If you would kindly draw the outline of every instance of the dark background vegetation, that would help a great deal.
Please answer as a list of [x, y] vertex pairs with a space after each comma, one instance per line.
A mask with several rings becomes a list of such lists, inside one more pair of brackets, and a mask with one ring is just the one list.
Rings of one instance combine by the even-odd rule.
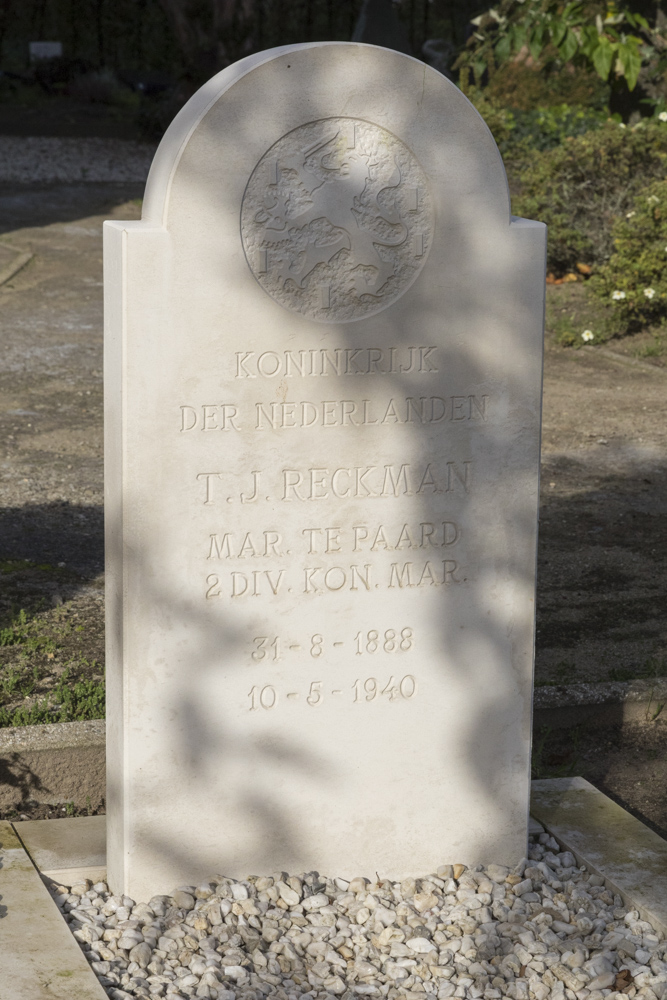
[[[58, 40], [64, 44], [64, 63], [74, 63], [73, 70], [108, 68], [128, 77], [153, 72], [173, 80], [187, 77], [200, 82], [214, 71], [243, 56], [268, 47], [307, 41], [350, 40], [362, 5], [360, 0], [27, 0], [0, 0], [0, 63], [3, 69], [21, 73], [28, 70], [28, 42], [39, 40]], [[470, 0], [404, 0], [395, 7], [413, 54], [419, 55], [425, 39], [447, 37], [458, 47], [464, 43], [469, 19], [485, 7]]]

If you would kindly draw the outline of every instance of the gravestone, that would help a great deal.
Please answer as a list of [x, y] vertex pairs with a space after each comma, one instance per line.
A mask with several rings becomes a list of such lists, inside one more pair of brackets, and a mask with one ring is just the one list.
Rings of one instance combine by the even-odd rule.
[[250, 57], [224, 70], [196, 93], [168, 129], [152, 164], [141, 221], [105, 225], [108, 692], [108, 867], [112, 889], [141, 899], [216, 872], [237, 877], [280, 870], [393, 878], [427, 873], [444, 863], [515, 863], [526, 851], [528, 807], [545, 256], [545, 227], [511, 216], [504, 166], [488, 128], [461, 92], [438, 72], [396, 51], [356, 44], [324, 43], [285, 47]]

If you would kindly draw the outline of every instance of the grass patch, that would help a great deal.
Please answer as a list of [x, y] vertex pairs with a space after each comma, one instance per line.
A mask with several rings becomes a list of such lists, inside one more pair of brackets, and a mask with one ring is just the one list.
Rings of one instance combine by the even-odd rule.
[[[0, 728], [61, 722], [79, 721], [105, 718], [105, 690], [104, 681], [90, 678], [77, 678], [77, 674], [68, 667], [63, 672], [57, 684], [48, 695], [29, 704], [12, 708], [0, 707]], [[34, 681], [29, 685], [25, 697], [29, 697], [34, 689]]]
[[56, 643], [52, 636], [41, 634], [28, 619], [27, 614], [23, 608], [17, 616], [7, 627], [0, 629], [0, 647], [20, 645], [25, 652], [33, 652], [42, 651], [48, 655], [55, 653]]
[[11, 574], [28, 570], [37, 570], [42, 573], [51, 574], [55, 576], [70, 577], [71, 573], [62, 567], [53, 565], [49, 563], [37, 563], [33, 561], [25, 559], [5, 559], [0, 561], [0, 573], [7, 574]]
[[656, 680], [667, 676], [667, 660], [663, 657], [653, 657], [646, 660], [643, 664], [631, 668], [619, 667], [612, 667], [608, 672], [607, 676], [609, 681], [624, 682], [640, 679]]
[[611, 307], [592, 294], [587, 282], [578, 281], [558, 286], [547, 286], [546, 327], [547, 335], [557, 344], [562, 347], [579, 349], [587, 344], [593, 345], [603, 343], [624, 333], [625, 329], [619, 321], [619, 316]]
[[658, 358], [663, 356], [667, 350], [667, 344], [664, 338], [663, 332], [654, 333], [651, 341], [636, 348], [634, 352], [635, 356], [641, 358]]
[[47, 608], [44, 601], [39, 602], [39, 611], [22, 609], [6, 618], [0, 630], [0, 727], [19, 726], [103, 718], [105, 714], [104, 651], [103, 608], [97, 599], [86, 597]]

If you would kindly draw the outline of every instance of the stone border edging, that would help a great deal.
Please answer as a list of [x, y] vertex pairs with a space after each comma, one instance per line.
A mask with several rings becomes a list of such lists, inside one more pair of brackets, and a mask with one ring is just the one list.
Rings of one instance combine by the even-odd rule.
[[106, 725], [105, 720], [86, 721], [0, 729], [0, 811], [20, 810], [23, 804], [30, 800], [52, 805], [74, 801], [75, 806], [97, 808], [105, 798], [106, 782], [105, 744]]
[[565, 850], [570, 850], [579, 865], [584, 865], [595, 874], [604, 877], [606, 886], [622, 897], [627, 908], [634, 909], [664, 935], [667, 934], [667, 842], [644, 824], [582, 777], [534, 780], [531, 784], [531, 813]]
[[584, 705], [632, 702], [667, 702], [667, 677], [651, 680], [641, 679], [625, 682], [584, 683], [565, 685], [544, 685], [535, 688], [534, 701], [534, 709], [570, 707]]
[[566, 728], [584, 722], [600, 726], [637, 722], [650, 722], [667, 717], [667, 677], [654, 680], [635, 680], [627, 682], [608, 682], [593, 684], [586, 683], [558, 686], [535, 687], [533, 709], [534, 723], [538, 726], [544, 725], [553, 728]]
[[10, 752], [19, 752], [25, 750], [61, 749], [67, 747], [99, 746], [105, 743], [106, 721], [101, 719], [63, 723], [58, 723], [20, 727], [0, 728], [0, 755]]

